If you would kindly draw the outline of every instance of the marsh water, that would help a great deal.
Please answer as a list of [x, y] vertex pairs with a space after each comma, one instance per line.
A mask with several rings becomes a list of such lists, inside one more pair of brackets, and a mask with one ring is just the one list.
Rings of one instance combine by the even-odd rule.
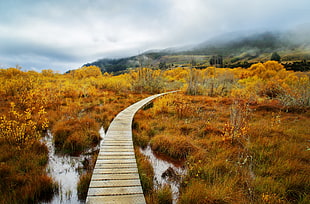
[[[94, 151], [100, 147], [98, 146], [93, 148], [88, 151], [89, 154], [82, 155], [78, 156], [72, 156], [61, 154], [56, 152], [55, 146], [53, 142], [53, 137], [50, 130], [45, 137], [41, 140], [47, 145], [49, 152], [49, 159], [46, 171], [53, 179], [59, 186], [58, 190], [50, 201], [41, 203], [58, 204], [81, 204], [85, 202], [79, 200], [77, 193], [77, 184], [79, 180], [80, 175], [85, 171], [83, 167], [83, 161], [90, 159], [91, 155], [90, 153]], [[104, 138], [105, 133], [103, 127], [99, 131], [101, 137]]]
[[140, 149], [141, 153], [146, 156], [149, 160], [154, 170], [154, 187], [157, 189], [165, 185], [170, 185], [172, 192], [173, 199], [173, 203], [176, 203], [179, 196], [179, 189], [182, 177], [182, 176], [186, 174], [186, 169], [180, 164], [174, 163], [154, 153], [151, 148], [149, 144], [145, 149]]
[[[85, 172], [83, 165], [83, 161], [91, 159], [91, 153], [99, 149], [99, 145], [89, 150], [86, 154], [78, 156], [71, 156], [63, 154], [57, 153], [55, 146], [53, 142], [53, 136], [49, 130], [46, 135], [41, 141], [47, 145], [49, 152], [49, 159], [48, 164], [46, 170], [47, 172], [59, 186], [58, 190], [49, 202], [42, 202], [42, 204], [84, 204], [85, 202], [79, 200], [77, 193], [77, 184], [79, 180], [80, 175]], [[144, 149], [140, 149], [141, 153], [147, 157], [151, 163], [154, 170], [154, 187], [157, 189], [165, 185], [170, 185], [173, 195], [174, 204], [177, 200], [179, 195], [179, 189], [182, 175], [185, 175], [186, 171], [182, 166], [182, 165], [174, 163], [163, 158], [157, 155], [152, 151], [150, 146]], [[103, 140], [105, 136], [105, 132], [102, 127], [99, 131], [101, 137]]]

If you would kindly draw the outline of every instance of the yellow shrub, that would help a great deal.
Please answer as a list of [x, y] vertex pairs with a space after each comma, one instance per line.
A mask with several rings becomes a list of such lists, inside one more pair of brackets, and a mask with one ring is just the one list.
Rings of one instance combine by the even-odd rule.
[[[45, 115], [46, 113], [43, 107], [35, 113], [35, 109], [28, 109], [24, 112], [20, 112], [15, 109], [15, 105], [12, 101], [11, 108], [7, 116], [5, 115], [0, 117], [0, 138], [4, 139], [11, 144], [16, 145], [20, 149], [28, 147], [38, 140], [41, 135], [41, 130], [45, 130], [48, 126], [48, 121]], [[38, 116], [35, 121], [33, 117], [36, 113]]]

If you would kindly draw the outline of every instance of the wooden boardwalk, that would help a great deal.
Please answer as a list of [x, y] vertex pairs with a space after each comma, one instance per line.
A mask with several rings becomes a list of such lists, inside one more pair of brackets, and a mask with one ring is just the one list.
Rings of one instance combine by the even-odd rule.
[[143, 106], [155, 98], [171, 92], [154, 95], [144, 99], [130, 106], [118, 114], [111, 123], [108, 129], [105, 137], [101, 144], [99, 153], [90, 183], [86, 202], [87, 204], [102, 203], [124, 203], [145, 204], [145, 200], [142, 189], [135, 157], [132, 136], [132, 122], [134, 114]]

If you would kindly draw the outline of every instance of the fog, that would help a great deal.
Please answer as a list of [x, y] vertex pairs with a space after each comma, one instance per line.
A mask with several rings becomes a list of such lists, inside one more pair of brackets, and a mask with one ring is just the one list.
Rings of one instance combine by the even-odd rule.
[[127, 1], [123, 0], [118, 1], [100, 0], [81, 0], [77, 1], [69, 0], [42, 1], [32, 0], [17, 0], [15, 1], [0, 1], [0, 67], [21, 66], [25, 69], [32, 70], [53, 69], [61, 72], [78, 67], [86, 63], [102, 58], [113, 57], [124, 57], [134, 55], [152, 49], [160, 49], [197, 44], [211, 40], [221, 35], [228, 36], [248, 35], [252, 33], [271, 31], [296, 30], [303, 34], [297, 37], [296, 42], [307, 38], [309, 32], [301, 32], [310, 22], [310, 0], [298, 0], [286, 2], [279, 0], [264, 0], [256, 1], [238, 0], [234, 1], [228, 0], [213, 1], [209, 0], [138, 0]]

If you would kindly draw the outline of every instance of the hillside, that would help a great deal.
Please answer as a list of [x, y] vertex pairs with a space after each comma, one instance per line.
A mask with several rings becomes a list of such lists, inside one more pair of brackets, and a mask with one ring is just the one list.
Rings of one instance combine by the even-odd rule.
[[131, 68], [140, 67], [155, 67], [166, 68], [190, 63], [203, 68], [210, 65], [210, 60], [213, 56], [220, 57], [222, 61], [219, 66], [226, 67], [249, 67], [252, 63], [263, 62], [269, 60], [273, 52], [277, 52], [281, 57], [281, 61], [286, 68], [298, 71], [305, 71], [310, 70], [310, 63], [306, 62], [310, 59], [310, 40], [307, 39], [306, 31], [293, 31], [289, 32], [271, 32], [255, 33], [246, 35], [234, 34], [235, 35], [229, 34], [220, 36], [199, 44], [187, 47], [179, 48], [171, 48], [162, 50], [148, 51], [142, 54], [130, 57], [115, 59], [104, 58], [84, 65], [85, 66], [95, 65], [101, 68], [102, 72], [110, 72], [117, 73]]

